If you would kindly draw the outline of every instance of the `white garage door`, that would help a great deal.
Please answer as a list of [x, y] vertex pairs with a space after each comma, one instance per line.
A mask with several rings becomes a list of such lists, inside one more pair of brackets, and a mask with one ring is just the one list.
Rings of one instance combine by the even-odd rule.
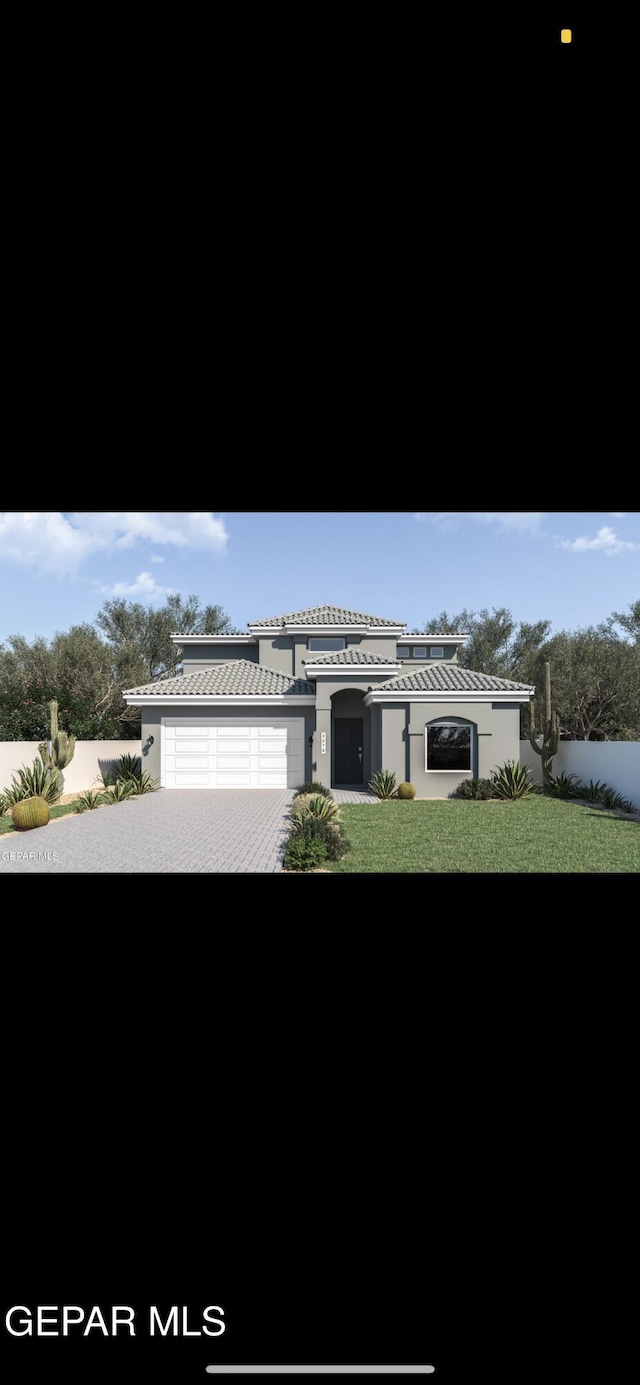
[[304, 780], [304, 718], [283, 721], [255, 720], [228, 720], [218, 723], [195, 719], [172, 719], [163, 721], [162, 785], [169, 788], [294, 787]]

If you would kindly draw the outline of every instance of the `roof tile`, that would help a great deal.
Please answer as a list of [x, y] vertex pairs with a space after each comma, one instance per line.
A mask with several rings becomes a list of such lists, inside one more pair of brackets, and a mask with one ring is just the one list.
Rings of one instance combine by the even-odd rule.
[[160, 699], [188, 699], [193, 696], [233, 696], [242, 695], [258, 697], [268, 695], [307, 696], [316, 694], [314, 686], [307, 681], [255, 663], [251, 661], [241, 659], [227, 662], [210, 668], [151, 683], [127, 690], [125, 696], [156, 696]]
[[357, 649], [348, 649], [341, 651], [319, 655], [310, 654], [308, 658], [302, 661], [305, 665], [313, 666], [326, 664], [331, 665], [397, 665], [399, 661], [393, 656], [384, 656]]
[[373, 627], [395, 627], [402, 626], [406, 623], [366, 614], [331, 605], [323, 605], [296, 611], [283, 615], [250, 622], [251, 626], [271, 627], [276, 628], [288, 624], [297, 624], [309, 626], [338, 625], [367, 625]]
[[375, 692], [390, 691], [396, 692], [443, 691], [529, 691], [531, 685], [473, 671], [453, 664], [438, 665], [422, 669], [409, 674], [400, 675], [377, 687]]

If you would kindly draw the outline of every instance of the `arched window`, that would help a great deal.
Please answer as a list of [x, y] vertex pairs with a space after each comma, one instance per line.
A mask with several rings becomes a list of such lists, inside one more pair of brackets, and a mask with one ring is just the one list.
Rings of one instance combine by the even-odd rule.
[[442, 718], [427, 724], [425, 728], [425, 770], [433, 772], [472, 772], [474, 759], [474, 739], [475, 727], [473, 723], [459, 718]]

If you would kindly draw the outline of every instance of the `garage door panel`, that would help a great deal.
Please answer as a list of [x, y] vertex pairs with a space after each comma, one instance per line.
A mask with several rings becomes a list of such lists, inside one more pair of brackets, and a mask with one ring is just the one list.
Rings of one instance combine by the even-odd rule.
[[294, 787], [304, 778], [304, 722], [300, 717], [278, 723], [240, 722], [226, 724], [197, 722], [164, 726], [164, 770], [163, 781], [166, 787], [204, 788], [245, 787]]

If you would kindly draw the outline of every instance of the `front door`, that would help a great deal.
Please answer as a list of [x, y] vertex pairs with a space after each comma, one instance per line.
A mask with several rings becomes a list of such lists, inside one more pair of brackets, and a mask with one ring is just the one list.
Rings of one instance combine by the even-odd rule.
[[334, 755], [334, 784], [339, 785], [359, 785], [363, 783], [363, 752], [364, 744], [363, 729], [364, 723], [363, 718], [336, 718], [333, 721]]

